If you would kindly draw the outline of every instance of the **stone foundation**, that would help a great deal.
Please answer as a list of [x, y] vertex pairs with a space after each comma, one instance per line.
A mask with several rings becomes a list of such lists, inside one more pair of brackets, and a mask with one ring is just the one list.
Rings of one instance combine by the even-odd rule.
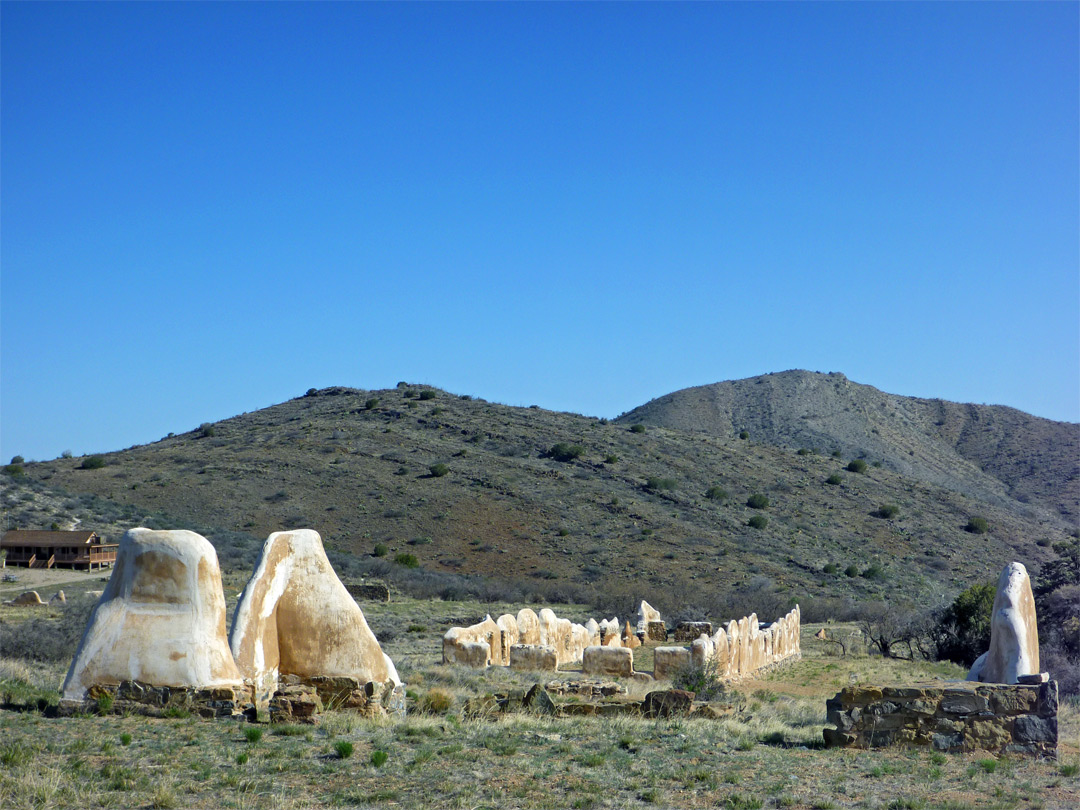
[[154, 716], [164, 716], [170, 712], [187, 712], [206, 718], [239, 717], [252, 711], [254, 705], [250, 688], [217, 687], [207, 688], [157, 686], [137, 681], [124, 681], [118, 684], [93, 685], [87, 689], [84, 700], [61, 700], [60, 714], [82, 713], [127, 713]]
[[954, 682], [891, 687], [859, 686], [847, 687], [827, 703], [827, 721], [837, 727], [823, 729], [826, 746], [867, 748], [894, 745], [931, 747], [939, 751], [960, 752], [984, 750], [998, 754], [1011, 754], [1057, 759], [1057, 733], [1058, 689], [1056, 681], [1035, 685], [982, 684], [971, 682]]

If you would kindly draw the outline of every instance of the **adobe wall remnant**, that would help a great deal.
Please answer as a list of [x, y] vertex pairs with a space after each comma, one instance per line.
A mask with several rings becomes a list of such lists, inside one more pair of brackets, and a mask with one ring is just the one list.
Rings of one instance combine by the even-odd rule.
[[511, 669], [530, 671], [556, 671], [558, 665], [556, 652], [554, 648], [546, 645], [535, 645], [517, 644], [510, 647], [509, 665]]
[[91, 686], [117, 687], [124, 681], [170, 688], [242, 690], [243, 684], [226, 639], [225, 604], [216, 552], [207, 539], [189, 530], [156, 531], [137, 527], [126, 532], [119, 545], [116, 564], [102, 596], [93, 611], [62, 688], [65, 701], [82, 701]]
[[1012, 562], [1005, 566], [1000, 576], [992, 610], [990, 649], [975, 661], [966, 680], [988, 683], [1016, 684], [1019, 676], [1038, 674], [1040, 668], [1038, 635], [1035, 606], [1029, 578], [1025, 566], [1018, 562]]
[[589, 646], [584, 649], [582, 660], [582, 673], [587, 676], [632, 677], [634, 673], [633, 666], [633, 651], [627, 648], [617, 647]]
[[768, 625], [760, 626], [756, 614], [728, 623], [726, 628], [720, 627], [710, 636], [702, 635], [693, 642], [691, 649], [692, 661], [697, 667], [715, 666], [718, 677], [728, 680], [737, 680], [760, 670], [801, 655], [801, 609], [796, 605], [788, 614]]
[[702, 635], [711, 636], [713, 633], [713, 626], [711, 622], [703, 621], [692, 622], [684, 621], [678, 623], [674, 631], [674, 641], [678, 642], [691, 643]]
[[[581, 661], [586, 648], [592, 646], [622, 646], [618, 634], [618, 619], [598, 622], [590, 619], [584, 626], [557, 616], [552, 610], [543, 607], [538, 614], [525, 607], [515, 616], [506, 613], [494, 621], [489, 614], [479, 623], [466, 627], [452, 627], [443, 636], [443, 663], [482, 668], [489, 666], [510, 666], [512, 650], [516, 646], [549, 648], [554, 651], [557, 666]], [[528, 661], [535, 660], [547, 667], [548, 659], [543, 655], [518, 651], [515, 668], [524, 667]]]
[[931, 746], [937, 750], [951, 752], [985, 751], [1056, 759], [1058, 735], [1058, 688], [1055, 680], [1034, 685], [1016, 684], [983, 684], [957, 681], [944, 683], [889, 687], [853, 686], [845, 688], [827, 703], [827, 721], [837, 727], [822, 730], [827, 747]]
[[13, 599], [2, 603], [6, 606], [38, 606], [46, 604], [41, 598], [38, 592], [31, 590], [22, 593]]
[[296, 676], [303, 683], [326, 677], [351, 679], [359, 684], [390, 682], [404, 694], [394, 663], [381, 649], [362, 612], [329, 563], [319, 533], [308, 529], [272, 533], [265, 543], [256, 567], [237, 604], [229, 643], [241, 675], [254, 685], [257, 704], [264, 705], [273, 697], [284, 676]]

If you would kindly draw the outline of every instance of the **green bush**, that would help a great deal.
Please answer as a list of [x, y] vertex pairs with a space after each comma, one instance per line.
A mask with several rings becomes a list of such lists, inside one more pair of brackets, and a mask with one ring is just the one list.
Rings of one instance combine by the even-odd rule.
[[985, 534], [989, 529], [989, 525], [987, 519], [980, 517], [973, 517], [969, 519], [965, 529], [967, 531], [974, 534]]
[[354, 749], [354, 745], [351, 741], [345, 740], [339, 740], [334, 743], [333, 747], [339, 759], [348, 759], [353, 753]]
[[107, 463], [105, 457], [98, 455], [92, 455], [85, 458], [81, 463], [80, 468], [89, 470], [98, 469], [105, 467]]
[[584, 447], [577, 445], [570, 445], [566, 443], [558, 443], [550, 448], [547, 454], [550, 458], [560, 462], [569, 462], [579, 458], [583, 455], [585, 451]]
[[746, 502], [746, 506], [756, 509], [766, 509], [770, 504], [768, 497], [763, 494], [755, 493], [750, 496]]
[[619, 459], [617, 455], [613, 454], [607, 454], [604, 459], [604, 463], [609, 464], [613, 464], [617, 463]]
[[24, 457], [20, 455], [16, 455], [12, 457], [12, 458], [10, 463], [14, 465], [20, 465], [25, 463]]
[[425, 389], [420, 392], [419, 397], [420, 400], [430, 400], [435, 399], [437, 395], [435, 391], [431, 389]]
[[764, 529], [768, 524], [768, 518], [763, 515], [758, 514], [752, 516], [748, 521], [749, 526], [756, 529]]
[[450, 470], [445, 464], [437, 463], [429, 467], [429, 470], [432, 477], [442, 477], [448, 474]]
[[933, 632], [937, 648], [937, 657], [969, 667], [974, 663], [975, 659], [989, 648], [993, 605], [996, 594], [996, 585], [991, 582], [972, 586], [960, 593], [948, 608], [941, 613]]
[[259, 742], [262, 738], [263, 734], [263, 730], [256, 726], [246, 726], [243, 730], [243, 734], [248, 743], [254, 744]]
[[386, 544], [379, 543], [374, 546], [373, 552], [373, 556], [378, 557], [385, 557], [389, 550]]
[[636, 433], [643, 433], [647, 431], [645, 425], [638, 423], [640, 424], [635, 424], [631, 426], [630, 431]]
[[861, 572], [860, 576], [865, 579], [879, 581], [885, 579], [885, 571], [879, 564], [875, 563], [870, 566]]
[[385, 764], [388, 759], [388, 754], [384, 751], [380, 750], [376, 750], [371, 753], [370, 760], [371, 764], [375, 767], [378, 768]]
[[14, 478], [20, 477], [24, 475], [24, 468], [19, 464], [12, 463], [4, 467], [3, 471], [5, 474]]
[[69, 459], [73, 457], [73, 452], [69, 449], [65, 449], [61, 454], [62, 459]]
[[850, 564], [845, 570], [845, 575], [850, 578], [856, 577], [860, 574], [858, 567], [854, 564]]
[[370, 398], [365, 401], [365, 408], [368, 410], [372, 410], [376, 408], [379, 404], [380, 400], [377, 398]]
[[671, 490], [676, 488], [677, 482], [673, 478], [653, 477], [649, 477], [645, 485], [647, 490], [654, 491]]
[[893, 504], [884, 504], [877, 509], [873, 514], [877, 517], [884, 519], [890, 519], [899, 514], [899, 507]]
[[705, 493], [705, 497], [711, 500], [724, 500], [729, 497], [729, 493], [723, 488], [719, 486], [711, 486]]
[[406, 568], [414, 569], [419, 567], [419, 562], [416, 556], [410, 553], [399, 553], [395, 555], [394, 562]]
[[199, 437], [206, 438], [213, 437], [216, 433], [214, 426], [210, 423], [202, 423], [198, 429]]
[[837, 473], [833, 473], [826, 479], [826, 483], [832, 485], [838, 485], [842, 483], [842, 477]]
[[867, 465], [865, 461], [861, 459], [854, 459], [847, 465], [846, 469], [851, 472], [860, 473], [864, 473], [867, 468]]
[[749, 432], [744, 430], [739, 433], [739, 439], [744, 440], [748, 440], [749, 438]]
[[839, 566], [834, 563], [829, 563], [824, 565], [822, 569], [823, 573], [830, 574], [830, 575], [839, 573]]

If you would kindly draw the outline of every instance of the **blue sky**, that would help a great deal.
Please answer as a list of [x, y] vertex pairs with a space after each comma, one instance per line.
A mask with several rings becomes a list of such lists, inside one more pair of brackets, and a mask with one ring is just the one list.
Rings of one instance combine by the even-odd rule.
[[503, 402], [610, 416], [682, 387], [794, 368], [838, 372], [891, 393], [1008, 405], [1057, 420], [1080, 420], [1080, 26], [1077, 3], [358, 4], [2, 3], [0, 13], [0, 460], [113, 450], [270, 405], [329, 384], [381, 389], [407, 379]]

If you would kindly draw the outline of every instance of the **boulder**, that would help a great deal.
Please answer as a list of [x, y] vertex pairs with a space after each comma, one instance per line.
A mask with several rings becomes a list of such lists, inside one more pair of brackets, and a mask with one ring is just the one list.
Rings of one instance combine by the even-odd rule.
[[8, 606], [35, 606], [45, 604], [40, 597], [37, 591], [27, 591], [12, 599], [3, 603]]
[[975, 661], [966, 680], [993, 683], [1016, 684], [1020, 676], [1040, 673], [1038, 633], [1034, 600], [1026, 568], [1020, 562], [1010, 562], [1003, 570], [999, 579], [992, 612], [990, 649]]
[[257, 701], [272, 695], [280, 675], [294, 675], [306, 680], [317, 676], [346, 676], [362, 682], [401, 683], [392, 661], [385, 655], [366, 621], [364, 614], [337, 576], [327, 558], [319, 534], [310, 529], [272, 533], [263, 546], [262, 553], [236, 607], [229, 643], [241, 674], [255, 685]]
[[678, 716], [687, 716], [692, 712], [695, 693], [676, 689], [654, 691], [647, 694], [641, 705], [642, 714], [649, 718], [664, 718]]
[[135, 681], [157, 686], [194, 687], [242, 687], [242, 680], [226, 640], [225, 602], [216, 551], [206, 539], [190, 530], [156, 531], [138, 527], [125, 533], [119, 545], [115, 567], [100, 600], [94, 608], [62, 689], [66, 700], [82, 700], [90, 686]]

